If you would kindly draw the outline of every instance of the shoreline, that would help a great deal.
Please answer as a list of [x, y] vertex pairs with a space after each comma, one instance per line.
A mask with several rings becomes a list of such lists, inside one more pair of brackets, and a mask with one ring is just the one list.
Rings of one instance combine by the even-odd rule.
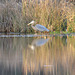
[[60, 31], [62, 32], [57, 31], [53, 31], [48, 33], [41, 32], [43, 33], [36, 32], [38, 33], [30, 32], [25, 33], [27, 32], [0, 32], [0, 34], [20, 34], [18, 35], [22, 34], [26, 34], [24, 35], [31, 34], [43, 34], [44, 35], [49, 34], [47, 35], [52, 34], [68, 34], [75, 33], [75, 32], [70, 32]]
[[20, 33], [16, 33], [13, 32], [9, 33], [5, 34], [7, 33], [0, 33], [0, 37], [50, 37], [61, 36], [59, 37], [64, 36], [73, 36], [71, 35], [75, 36], [75, 33], [69, 33], [63, 34], [65, 33], [61, 34], [62, 33], [58, 34], [59, 33], [51, 34], [37, 34], [39, 33], [35, 34], [30, 34]]

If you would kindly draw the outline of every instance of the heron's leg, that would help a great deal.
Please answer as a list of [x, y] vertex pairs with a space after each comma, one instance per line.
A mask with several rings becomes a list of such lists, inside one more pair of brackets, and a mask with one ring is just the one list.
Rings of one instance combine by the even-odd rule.
[[46, 35], [46, 31], [45, 31], [42, 33]]
[[45, 30], [44, 33], [45, 34], [46, 34]]
[[41, 35], [43, 35], [43, 32], [41, 30]]
[[37, 35], [37, 31], [33, 31], [35, 32], [35, 35]]
[[35, 31], [34, 31], [35, 33], [37, 32]]
[[40, 34], [41, 33], [38, 29], [37, 33]]

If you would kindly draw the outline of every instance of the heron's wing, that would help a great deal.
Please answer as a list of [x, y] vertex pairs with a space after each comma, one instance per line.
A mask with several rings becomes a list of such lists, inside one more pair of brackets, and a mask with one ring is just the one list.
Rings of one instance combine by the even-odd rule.
[[35, 27], [40, 31], [49, 31], [45, 26], [38, 24], [36, 24]]

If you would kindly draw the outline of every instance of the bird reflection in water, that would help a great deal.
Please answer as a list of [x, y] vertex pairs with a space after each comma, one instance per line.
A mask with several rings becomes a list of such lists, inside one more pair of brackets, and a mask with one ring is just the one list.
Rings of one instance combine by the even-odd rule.
[[42, 39], [37, 39], [33, 40], [31, 45], [27, 45], [30, 46], [28, 47], [32, 49], [30, 50], [35, 50], [35, 48], [43, 45], [47, 42], [48, 42], [49, 39], [48, 39], [40, 38]]

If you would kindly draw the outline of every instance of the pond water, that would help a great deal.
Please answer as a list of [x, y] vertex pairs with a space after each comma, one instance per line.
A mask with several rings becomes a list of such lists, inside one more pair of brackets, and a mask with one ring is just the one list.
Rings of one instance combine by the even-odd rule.
[[9, 35], [0, 34], [0, 75], [75, 75], [75, 34], [67, 35], [38, 35]]

